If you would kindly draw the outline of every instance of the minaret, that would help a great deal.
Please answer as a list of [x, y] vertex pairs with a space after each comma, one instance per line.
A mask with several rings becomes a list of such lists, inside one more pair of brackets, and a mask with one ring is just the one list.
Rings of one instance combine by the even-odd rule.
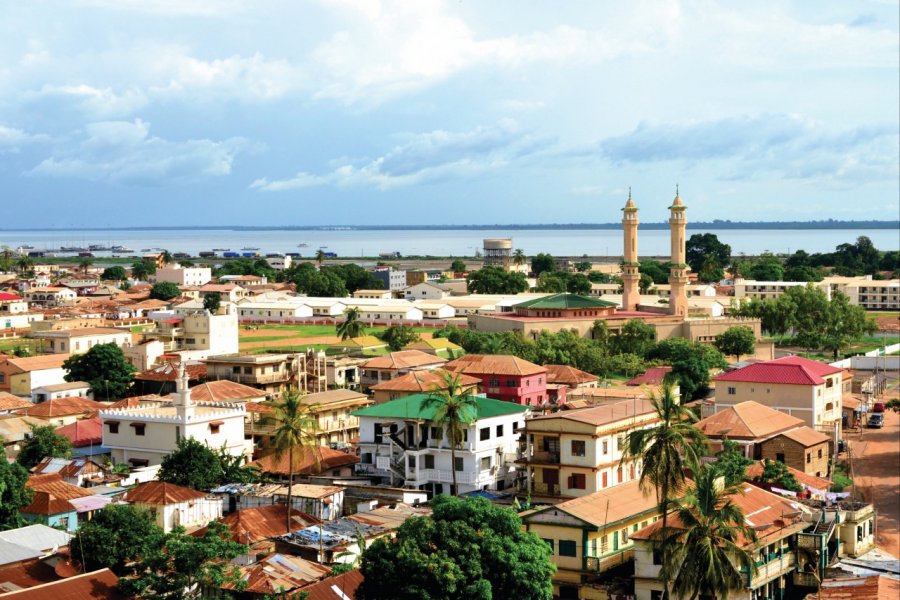
[[194, 408], [189, 387], [189, 377], [184, 366], [184, 362], [179, 362], [179, 373], [176, 382], [176, 389], [174, 402], [177, 414], [180, 419], [186, 423], [194, 417]]
[[637, 245], [639, 220], [638, 219], [638, 209], [633, 201], [630, 188], [629, 195], [625, 207], [623, 208], [624, 252], [623, 270], [622, 275], [623, 287], [622, 310], [627, 311], [633, 311], [637, 309], [640, 300], [639, 285], [640, 278]]
[[686, 208], [681, 201], [678, 190], [676, 185], [676, 196], [672, 204], [669, 208], [670, 212], [671, 259], [672, 265], [670, 271], [669, 281], [671, 288], [671, 293], [669, 301], [670, 314], [687, 318], [688, 312], [688, 306], [686, 288], [688, 281], [687, 272], [689, 267], [686, 263], [686, 227], [687, 223], [685, 213]]

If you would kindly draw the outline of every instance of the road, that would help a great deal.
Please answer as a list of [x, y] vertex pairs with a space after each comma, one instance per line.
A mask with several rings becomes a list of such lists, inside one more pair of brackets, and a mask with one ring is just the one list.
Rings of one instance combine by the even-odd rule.
[[[900, 557], [900, 414], [890, 411], [885, 414], [885, 426], [881, 429], [865, 429], [860, 440], [855, 433], [849, 435], [853, 458], [854, 484], [866, 500], [873, 502], [878, 513], [876, 524], [876, 543], [878, 547], [896, 557]], [[889, 399], [897, 394], [888, 394]]]

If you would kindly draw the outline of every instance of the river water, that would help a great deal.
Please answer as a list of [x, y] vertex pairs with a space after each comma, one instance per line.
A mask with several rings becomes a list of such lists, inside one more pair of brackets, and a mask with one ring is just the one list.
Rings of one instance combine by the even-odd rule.
[[[560, 256], [618, 256], [622, 254], [622, 234], [620, 230], [553, 229], [489, 230], [251, 230], [88, 230], [0, 231], [0, 244], [15, 248], [25, 244], [40, 249], [56, 249], [63, 246], [114, 245], [127, 246], [137, 255], [146, 250], [159, 248], [196, 255], [201, 251], [224, 249], [239, 252], [244, 248], [258, 248], [261, 254], [297, 252], [306, 257], [313, 256], [320, 247], [341, 257], [375, 256], [387, 252], [398, 252], [404, 256], [426, 255], [439, 256], [474, 256], [485, 238], [512, 237], [515, 248], [520, 248], [529, 255], [545, 252]], [[731, 245], [733, 254], [790, 253], [800, 249], [810, 252], [831, 252], [840, 243], [853, 243], [859, 235], [867, 235], [880, 250], [899, 250], [900, 232], [888, 229], [771, 230], [755, 229], [694, 229], [689, 226], [688, 233], [714, 233], [723, 242]], [[643, 256], [666, 256], [669, 252], [669, 233], [665, 230], [643, 230], [639, 231], [639, 254]], [[98, 256], [110, 256], [109, 252], [94, 252]]]

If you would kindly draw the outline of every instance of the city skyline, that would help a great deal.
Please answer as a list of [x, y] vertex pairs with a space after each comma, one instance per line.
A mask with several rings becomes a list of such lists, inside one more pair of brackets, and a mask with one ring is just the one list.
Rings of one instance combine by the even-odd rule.
[[0, 179], [6, 203], [4, 227], [162, 226], [194, 223], [264, 225], [555, 223], [606, 223], [618, 221], [630, 185], [638, 206], [664, 206], [679, 184], [693, 221], [746, 220], [896, 219], [900, 189], [898, 137], [898, 17], [893, 3], [764, 3], [726, 8], [702, 2], [663, 2], [628, 5], [567, 4], [564, 11], [515, 3], [265, 2], [83, 0], [75, 3], [10, 3], [3, 7], [0, 82]]

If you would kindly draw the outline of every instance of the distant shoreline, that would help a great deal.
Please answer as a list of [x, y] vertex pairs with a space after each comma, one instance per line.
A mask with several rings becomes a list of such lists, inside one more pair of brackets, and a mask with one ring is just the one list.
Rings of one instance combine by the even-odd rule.
[[[473, 231], [504, 230], [613, 230], [621, 228], [621, 223], [610, 223], [513, 224], [425, 225], [267, 225], [253, 226], [239, 225], [151, 226], [109, 227], [78, 227], [56, 228], [39, 227], [16, 228], [0, 228], [0, 232], [69, 231], [415, 231], [419, 230], [448, 231], [469, 230]], [[739, 230], [831, 230], [854, 229], [900, 229], [900, 221], [791, 221], [759, 222], [717, 221], [709, 222], [689, 222], [688, 229]], [[640, 223], [640, 229], [651, 230], [666, 230], [670, 226], [665, 222]]]

